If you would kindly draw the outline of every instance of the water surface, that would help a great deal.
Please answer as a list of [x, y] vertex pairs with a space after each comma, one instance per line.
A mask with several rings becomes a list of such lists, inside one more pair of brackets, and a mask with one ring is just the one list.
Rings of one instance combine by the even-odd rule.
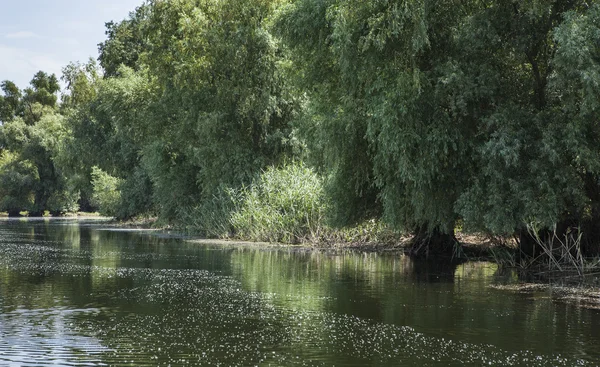
[[0, 366], [192, 366], [196, 365], [225, 366], [455, 366], [465, 365], [526, 366], [595, 366], [600, 359], [600, 311], [554, 300], [548, 292], [513, 293], [490, 288], [491, 284], [515, 280], [487, 262], [444, 266], [412, 261], [406, 257], [356, 253], [330, 254], [293, 250], [265, 250], [249, 247], [195, 244], [150, 233], [106, 229], [99, 223], [71, 220], [4, 220], [0, 221]]

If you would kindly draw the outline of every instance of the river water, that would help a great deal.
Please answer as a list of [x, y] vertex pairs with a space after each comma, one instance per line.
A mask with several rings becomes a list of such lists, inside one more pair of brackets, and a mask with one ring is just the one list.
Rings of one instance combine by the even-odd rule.
[[489, 287], [493, 284], [515, 281], [513, 275], [500, 273], [492, 263], [469, 263], [454, 267], [417, 262], [400, 256], [355, 253], [329, 254], [298, 250], [195, 244], [157, 234], [103, 228], [101, 223], [72, 220], [5, 220], [0, 220], [0, 366], [388, 366], [578, 366], [594, 366], [600, 364], [600, 311], [555, 299], [548, 291], [512, 292]]

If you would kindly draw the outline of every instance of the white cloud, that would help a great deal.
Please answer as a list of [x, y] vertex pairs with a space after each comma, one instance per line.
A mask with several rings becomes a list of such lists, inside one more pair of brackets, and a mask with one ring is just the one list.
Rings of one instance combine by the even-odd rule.
[[87, 32], [96, 28], [96, 24], [92, 22], [81, 20], [72, 20], [66, 21], [58, 25], [59, 28], [70, 32]]
[[71, 47], [71, 48], [75, 47], [80, 46], [80, 42], [78, 39], [70, 37], [55, 37], [57, 38], [53, 38], [50, 40], [56, 44]]
[[5, 38], [14, 39], [19, 39], [36, 38], [40, 38], [40, 36], [33, 32], [29, 31], [20, 31], [18, 32], [10, 33], [5, 35]]
[[53, 73], [60, 77], [62, 67], [64, 66], [62, 61], [52, 55], [37, 53], [32, 51], [21, 49], [0, 44], [0, 80], [10, 80], [16, 83], [20, 88], [24, 88], [28, 86], [30, 81], [36, 72], [41, 70], [51, 74]]

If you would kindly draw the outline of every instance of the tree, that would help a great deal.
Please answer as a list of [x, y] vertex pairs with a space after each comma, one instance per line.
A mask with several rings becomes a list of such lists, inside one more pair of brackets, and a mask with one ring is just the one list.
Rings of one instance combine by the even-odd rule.
[[99, 55], [98, 59], [106, 77], [113, 77], [117, 75], [120, 66], [124, 65], [135, 70], [139, 70], [140, 64], [139, 57], [146, 50], [147, 46], [144, 34], [144, 26], [150, 14], [151, 6], [144, 3], [129, 14], [129, 18], [117, 23], [113, 21], [105, 23], [106, 29], [107, 40], [98, 45]]
[[288, 70], [288, 77], [294, 81], [299, 96], [308, 95], [303, 112], [296, 125], [300, 135], [307, 144], [309, 160], [326, 179], [326, 191], [331, 199], [333, 224], [342, 225], [351, 225], [370, 216], [379, 216], [381, 212], [381, 203], [373, 172], [373, 151], [366, 138], [368, 126], [367, 122], [368, 110], [366, 104], [364, 91], [357, 87], [356, 81], [349, 80], [342, 69], [342, 60], [335, 54], [333, 40], [336, 25], [334, 20], [330, 15], [337, 5], [337, 1], [296, 1], [282, 8], [278, 14], [275, 29], [291, 50], [290, 56], [294, 63]]
[[61, 111], [69, 108], [74, 109], [92, 101], [96, 97], [98, 82], [102, 76], [95, 60], [90, 58], [86, 64], [76, 63], [72, 62], [63, 68], [61, 78], [66, 84], [66, 91], [69, 92], [62, 95]]
[[97, 73], [79, 71], [79, 87], [71, 92], [74, 96], [86, 97], [75, 104], [66, 122], [71, 132], [63, 159], [65, 165], [78, 179], [76, 185], [82, 193], [81, 204], [90, 208], [93, 190], [92, 179], [92, 168], [96, 166], [119, 181], [117, 191], [121, 189], [121, 183], [127, 190], [119, 195], [120, 205], [111, 211], [120, 218], [128, 218], [151, 210], [152, 189], [146, 174], [141, 165], [141, 152], [145, 143], [144, 132], [151, 116], [148, 111], [156, 100], [152, 86], [144, 74], [135, 72], [123, 65], [119, 70], [119, 76], [103, 79], [88, 77]]
[[[0, 130], [0, 136], [3, 148], [9, 151], [10, 162], [5, 165], [4, 175], [10, 175], [14, 173], [15, 178], [22, 177], [23, 189], [19, 195], [10, 194], [13, 190], [6, 191], [6, 196], [20, 199], [11, 200], [12, 204], [10, 209], [13, 213], [17, 210], [28, 210], [31, 215], [42, 215], [46, 209], [57, 214], [76, 209], [74, 203], [78, 194], [68, 188], [67, 181], [62, 172], [61, 168], [56, 164], [55, 159], [63, 147], [68, 131], [65, 127], [63, 116], [57, 112], [57, 93], [60, 88], [56, 76], [47, 74], [41, 71], [36, 73], [31, 82], [31, 87], [26, 88], [22, 96], [18, 99], [19, 94], [13, 83], [5, 82], [5, 102], [10, 101], [11, 110], [12, 116], [3, 123]], [[22, 174], [31, 167], [35, 168], [35, 178], [31, 178], [31, 174]], [[33, 203], [28, 203], [29, 197], [28, 190], [32, 191]], [[5, 181], [5, 184], [10, 186], [9, 182], [15, 183], [21, 179]], [[17, 208], [17, 202], [21, 207]]]
[[19, 108], [21, 107], [21, 102], [22, 94], [19, 88], [11, 81], [5, 80], [0, 84], [0, 88], [1, 88], [5, 96], [0, 96], [0, 121], [5, 122], [12, 120], [19, 112]]
[[154, 182], [157, 202], [164, 216], [171, 219], [175, 217], [178, 209], [196, 205], [204, 198], [210, 198], [222, 186], [236, 187], [249, 182], [260, 169], [278, 162], [291, 151], [289, 122], [295, 111], [295, 102], [289, 93], [280, 70], [281, 57], [279, 46], [267, 30], [267, 22], [275, 1], [257, 1], [253, 2], [172, 0], [152, 2], [151, 15], [147, 23], [148, 51], [144, 57], [150, 74], [155, 78], [161, 98], [151, 119], [152, 142], [143, 151], [144, 164]]
[[590, 217], [598, 199], [598, 181], [596, 177], [597, 148], [592, 148], [597, 141], [598, 132], [592, 127], [597, 118], [594, 114], [586, 114], [586, 123], [581, 124], [580, 105], [594, 96], [593, 89], [586, 88], [580, 79], [566, 80], [577, 75], [586, 75], [599, 65], [589, 54], [581, 53], [572, 46], [579, 41], [578, 47], [590, 47], [598, 38], [594, 35], [598, 28], [590, 22], [598, 6], [589, 7], [582, 1], [558, 1], [552, 2], [500, 3], [491, 5], [467, 22], [459, 40], [463, 54], [459, 60], [460, 74], [472, 87], [470, 102], [477, 107], [478, 120], [477, 133], [479, 140], [473, 153], [475, 171], [470, 176], [470, 183], [459, 199], [457, 209], [468, 225], [476, 229], [502, 234], [518, 233], [522, 254], [533, 255], [536, 245], [526, 228], [529, 223], [542, 230], [542, 238], [547, 237], [555, 226], [560, 233], [581, 225], [583, 230], [593, 235], [597, 230], [597, 220]]
[[[383, 206], [383, 216], [389, 224], [416, 232], [414, 249], [451, 253], [455, 241], [452, 235], [456, 221], [462, 219], [467, 227], [496, 234], [525, 233], [526, 224], [533, 221], [547, 228], [585, 222], [584, 217], [595, 205], [598, 183], [594, 168], [597, 161], [594, 122], [598, 119], [591, 101], [597, 101], [596, 88], [588, 80], [597, 80], [596, 53], [597, 29], [593, 21], [597, 5], [591, 7], [582, 1], [481, 2], [435, 1], [325, 1], [301, 0], [286, 5], [279, 15], [276, 28], [291, 50], [309, 98], [307, 131], [316, 131], [314, 144], [328, 166], [333, 188], [344, 193], [355, 202], [363, 187], [372, 187]], [[327, 154], [326, 145], [336, 145], [335, 154]], [[585, 118], [577, 111], [587, 101]], [[363, 153], [352, 154], [353, 147], [362, 147]], [[340, 144], [330, 143], [342, 135]], [[352, 131], [354, 140], [344, 134]]]
[[369, 207], [376, 213], [380, 202], [385, 220], [395, 227], [415, 231], [415, 250], [419, 253], [438, 252], [451, 253], [454, 248], [453, 230], [457, 217], [453, 205], [460, 192], [460, 174], [469, 170], [466, 162], [471, 132], [465, 128], [465, 119], [449, 110], [439, 80], [447, 70], [449, 62], [454, 55], [451, 31], [477, 8], [470, 2], [407, 2], [317, 1], [308, 0], [293, 2], [281, 11], [276, 28], [291, 49], [307, 85], [311, 107], [308, 124], [316, 123], [318, 145], [332, 147], [323, 156], [325, 171], [330, 174], [329, 189], [346, 223], [353, 219], [347, 212], [364, 212]]
[[28, 210], [34, 205], [34, 192], [35, 188], [39, 183], [39, 179], [35, 167], [31, 162], [20, 160], [18, 155], [5, 150], [0, 155], [0, 211], [7, 211], [10, 217], [19, 216], [21, 211]]

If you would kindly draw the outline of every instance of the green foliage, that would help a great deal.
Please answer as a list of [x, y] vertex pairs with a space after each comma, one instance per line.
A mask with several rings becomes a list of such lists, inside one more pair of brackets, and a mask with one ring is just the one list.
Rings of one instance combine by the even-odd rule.
[[57, 190], [51, 193], [46, 205], [46, 209], [53, 215], [60, 215], [68, 213], [77, 213], [80, 207], [78, 202], [80, 198], [80, 193], [72, 188], [70, 187], [64, 190]]
[[21, 100], [20, 115], [29, 126], [33, 125], [39, 121], [45, 114], [52, 113], [57, 106], [57, 92], [61, 89], [57, 78], [55, 74], [49, 75], [42, 71], [38, 71], [34, 76], [30, 83], [31, 87], [25, 89]]
[[105, 23], [106, 29], [107, 40], [98, 45], [99, 55], [98, 59], [106, 77], [113, 77], [119, 75], [119, 68], [123, 65], [133, 69], [138, 70], [140, 66], [139, 59], [146, 47], [145, 38], [143, 34], [144, 30], [144, 25], [152, 8], [144, 3], [129, 14], [129, 18], [117, 23], [110, 21]]
[[69, 94], [63, 94], [62, 97], [61, 109], [76, 108], [92, 101], [97, 96], [97, 88], [100, 75], [95, 59], [91, 59], [85, 64], [71, 62], [62, 69], [63, 74], [61, 78], [66, 84], [66, 90]]
[[52, 209], [48, 205], [48, 201], [52, 196], [65, 198], [74, 196], [77, 191], [71, 191], [67, 186], [67, 179], [54, 159], [60, 155], [64, 148], [63, 143], [69, 132], [65, 127], [63, 116], [50, 112], [43, 114], [35, 124], [29, 126], [23, 118], [18, 117], [2, 125], [0, 132], [4, 146], [18, 156], [17, 159], [34, 165], [36, 172], [37, 179], [32, 187], [35, 199], [33, 204], [27, 209], [34, 215], [40, 215], [46, 210], [57, 212], [65, 212], [74, 207], [66, 204], [69, 200], [58, 200], [66, 205], [61, 209], [55, 198]]
[[263, 172], [257, 180], [250, 186], [242, 191], [241, 200], [237, 209], [231, 216], [231, 223], [235, 231], [235, 236], [260, 241], [283, 242], [291, 243], [296, 242], [315, 233], [323, 226], [326, 207], [322, 181], [314, 171], [300, 164], [296, 163], [287, 165], [279, 169], [272, 167]]
[[293, 51], [290, 56], [294, 62], [289, 76], [297, 83], [300, 95], [308, 95], [302, 115], [298, 120], [297, 127], [299, 135], [307, 144], [309, 160], [326, 179], [325, 187], [328, 195], [331, 199], [332, 210], [331, 215], [335, 224], [342, 226], [355, 223], [381, 212], [381, 206], [374, 180], [372, 150], [366, 139], [368, 110], [364, 98], [364, 92], [357, 88], [355, 82], [343, 75], [342, 65], [343, 61], [336, 54], [332, 44], [334, 37], [336, 1], [295, 1], [280, 9], [275, 26], [276, 30]]
[[456, 221], [462, 218], [467, 228], [501, 234], [518, 232], [532, 218], [548, 227], [560, 221], [582, 222], [586, 215], [600, 219], [600, 195], [596, 170], [598, 154], [598, 5], [589, 6], [583, 1], [534, 2], [382, 1], [375, 2], [298, 0], [281, 7], [275, 29], [289, 47], [297, 72], [297, 82], [308, 95], [307, 108], [300, 129], [317, 164], [328, 176], [328, 191], [334, 198], [335, 213], [342, 213], [360, 202], [361, 194], [371, 191], [372, 205], [381, 201], [385, 221], [397, 228], [426, 229], [431, 233], [452, 233]]
[[33, 207], [34, 201], [34, 189], [39, 183], [39, 178], [34, 165], [30, 162], [19, 159], [18, 155], [5, 149], [0, 155], [0, 211], [6, 211], [11, 215], [16, 215], [21, 211], [28, 210]]
[[[438, 243], [452, 239], [457, 221], [467, 229], [503, 235], [521, 233], [531, 221], [548, 230], [558, 223], [577, 225], [595, 242], [600, 235], [600, 4], [581, 1], [464, 1], [258, 0], [157, 0], [145, 2], [120, 23], [107, 22], [107, 40], [100, 45], [100, 70], [94, 61], [70, 64], [62, 71], [67, 90], [57, 107], [58, 79], [40, 71], [23, 92], [7, 80], [0, 85], [0, 148], [7, 152], [0, 174], [9, 208], [26, 207], [34, 212], [71, 210], [78, 192], [83, 205], [94, 197], [104, 212], [122, 218], [156, 212], [163, 221], [176, 222], [211, 236], [236, 236], [277, 241], [294, 241], [325, 228], [322, 220], [343, 228], [372, 220], [391, 231], [406, 230], [418, 232], [416, 238]], [[311, 169], [297, 163], [282, 167], [282, 162], [302, 159]]]
[[268, 1], [245, 2], [231, 1], [174, 1], [154, 2], [148, 25], [150, 49], [145, 58], [151, 74], [155, 75], [162, 92], [160, 107], [162, 114], [153, 120], [152, 129], [162, 143], [177, 160], [196, 171], [196, 176], [184, 175], [193, 180], [188, 186], [198, 184], [201, 195], [208, 200], [221, 185], [236, 187], [251, 180], [254, 174], [264, 167], [276, 163], [291, 150], [289, 136], [291, 132], [288, 122], [293, 114], [294, 102], [287, 92], [279, 67], [280, 58], [278, 45], [266, 29], [266, 20], [270, 13], [272, 3]]
[[93, 167], [91, 175], [92, 179], [93, 192], [92, 199], [94, 204], [98, 207], [101, 214], [108, 216], [116, 216], [118, 213], [121, 200], [121, 194], [119, 187], [122, 181], [119, 179], [108, 174], [97, 167]]
[[149, 215], [154, 211], [153, 192], [152, 182], [147, 172], [140, 167], [136, 167], [132, 174], [127, 177], [119, 186], [121, 194], [121, 200], [117, 214], [117, 217], [121, 219], [127, 219], [141, 215]]
[[[472, 155], [476, 163], [474, 171], [469, 175], [471, 182], [459, 199], [456, 207], [469, 227], [499, 233], [513, 233], [531, 221], [541, 223], [542, 227], [550, 228], [556, 223], [566, 221], [585, 222], [585, 212], [598, 205], [598, 181], [595, 171], [588, 164], [596, 165], [598, 154], [598, 132], [586, 121], [582, 127], [576, 112], [589, 94], [585, 87], [572, 94], [578, 83], [575, 75], [585, 75], [599, 64], [579, 53], [586, 48], [581, 42], [592, 44], [595, 25], [586, 21], [597, 12], [597, 5], [586, 9], [578, 1], [534, 4], [525, 3], [520, 5], [496, 4], [482, 12], [465, 25], [465, 29], [458, 40], [464, 51], [461, 61], [461, 73], [476, 88], [470, 99], [477, 105], [479, 142]], [[592, 124], [598, 118], [592, 114], [585, 117]], [[575, 34], [565, 35], [576, 29]]]
[[0, 96], [0, 121], [5, 122], [13, 119], [17, 114], [19, 110], [21, 103], [22, 93], [19, 89], [13, 82], [9, 81], [3, 81], [0, 86], [5, 96]]
[[183, 210], [191, 205], [197, 204], [200, 200], [200, 190], [196, 182], [198, 168], [191, 163], [189, 158], [180, 152], [178, 148], [166, 143], [162, 141], [155, 141], [144, 148], [142, 161], [144, 169], [148, 172], [153, 184], [154, 202], [160, 214], [161, 219], [165, 221], [176, 221], [183, 212]]
[[431, 2], [412, 2], [314, 1], [294, 1], [280, 12], [276, 28], [293, 51], [293, 57], [297, 67], [301, 68], [310, 99], [308, 120], [314, 133], [309, 136], [309, 147], [316, 145], [322, 161], [321, 165], [329, 177], [327, 187], [342, 225], [383, 212], [388, 223], [401, 228], [413, 228], [424, 225], [432, 229], [440, 227], [449, 232], [456, 217], [453, 211], [453, 203], [457, 194], [453, 186], [461, 181], [453, 174], [461, 169], [466, 148], [456, 139], [462, 139], [461, 131], [452, 131], [453, 124], [462, 125], [463, 121], [453, 121], [447, 110], [436, 82], [441, 75], [434, 68], [452, 54], [444, 53], [448, 48], [448, 32], [459, 23], [469, 10], [450, 1], [435, 5]]
[[222, 186], [218, 189], [211, 198], [204, 198], [197, 207], [188, 206], [178, 210], [180, 226], [189, 232], [200, 234], [208, 238], [229, 238], [233, 236], [235, 231], [231, 220], [232, 214], [238, 210], [244, 194], [243, 190], [236, 190]]

